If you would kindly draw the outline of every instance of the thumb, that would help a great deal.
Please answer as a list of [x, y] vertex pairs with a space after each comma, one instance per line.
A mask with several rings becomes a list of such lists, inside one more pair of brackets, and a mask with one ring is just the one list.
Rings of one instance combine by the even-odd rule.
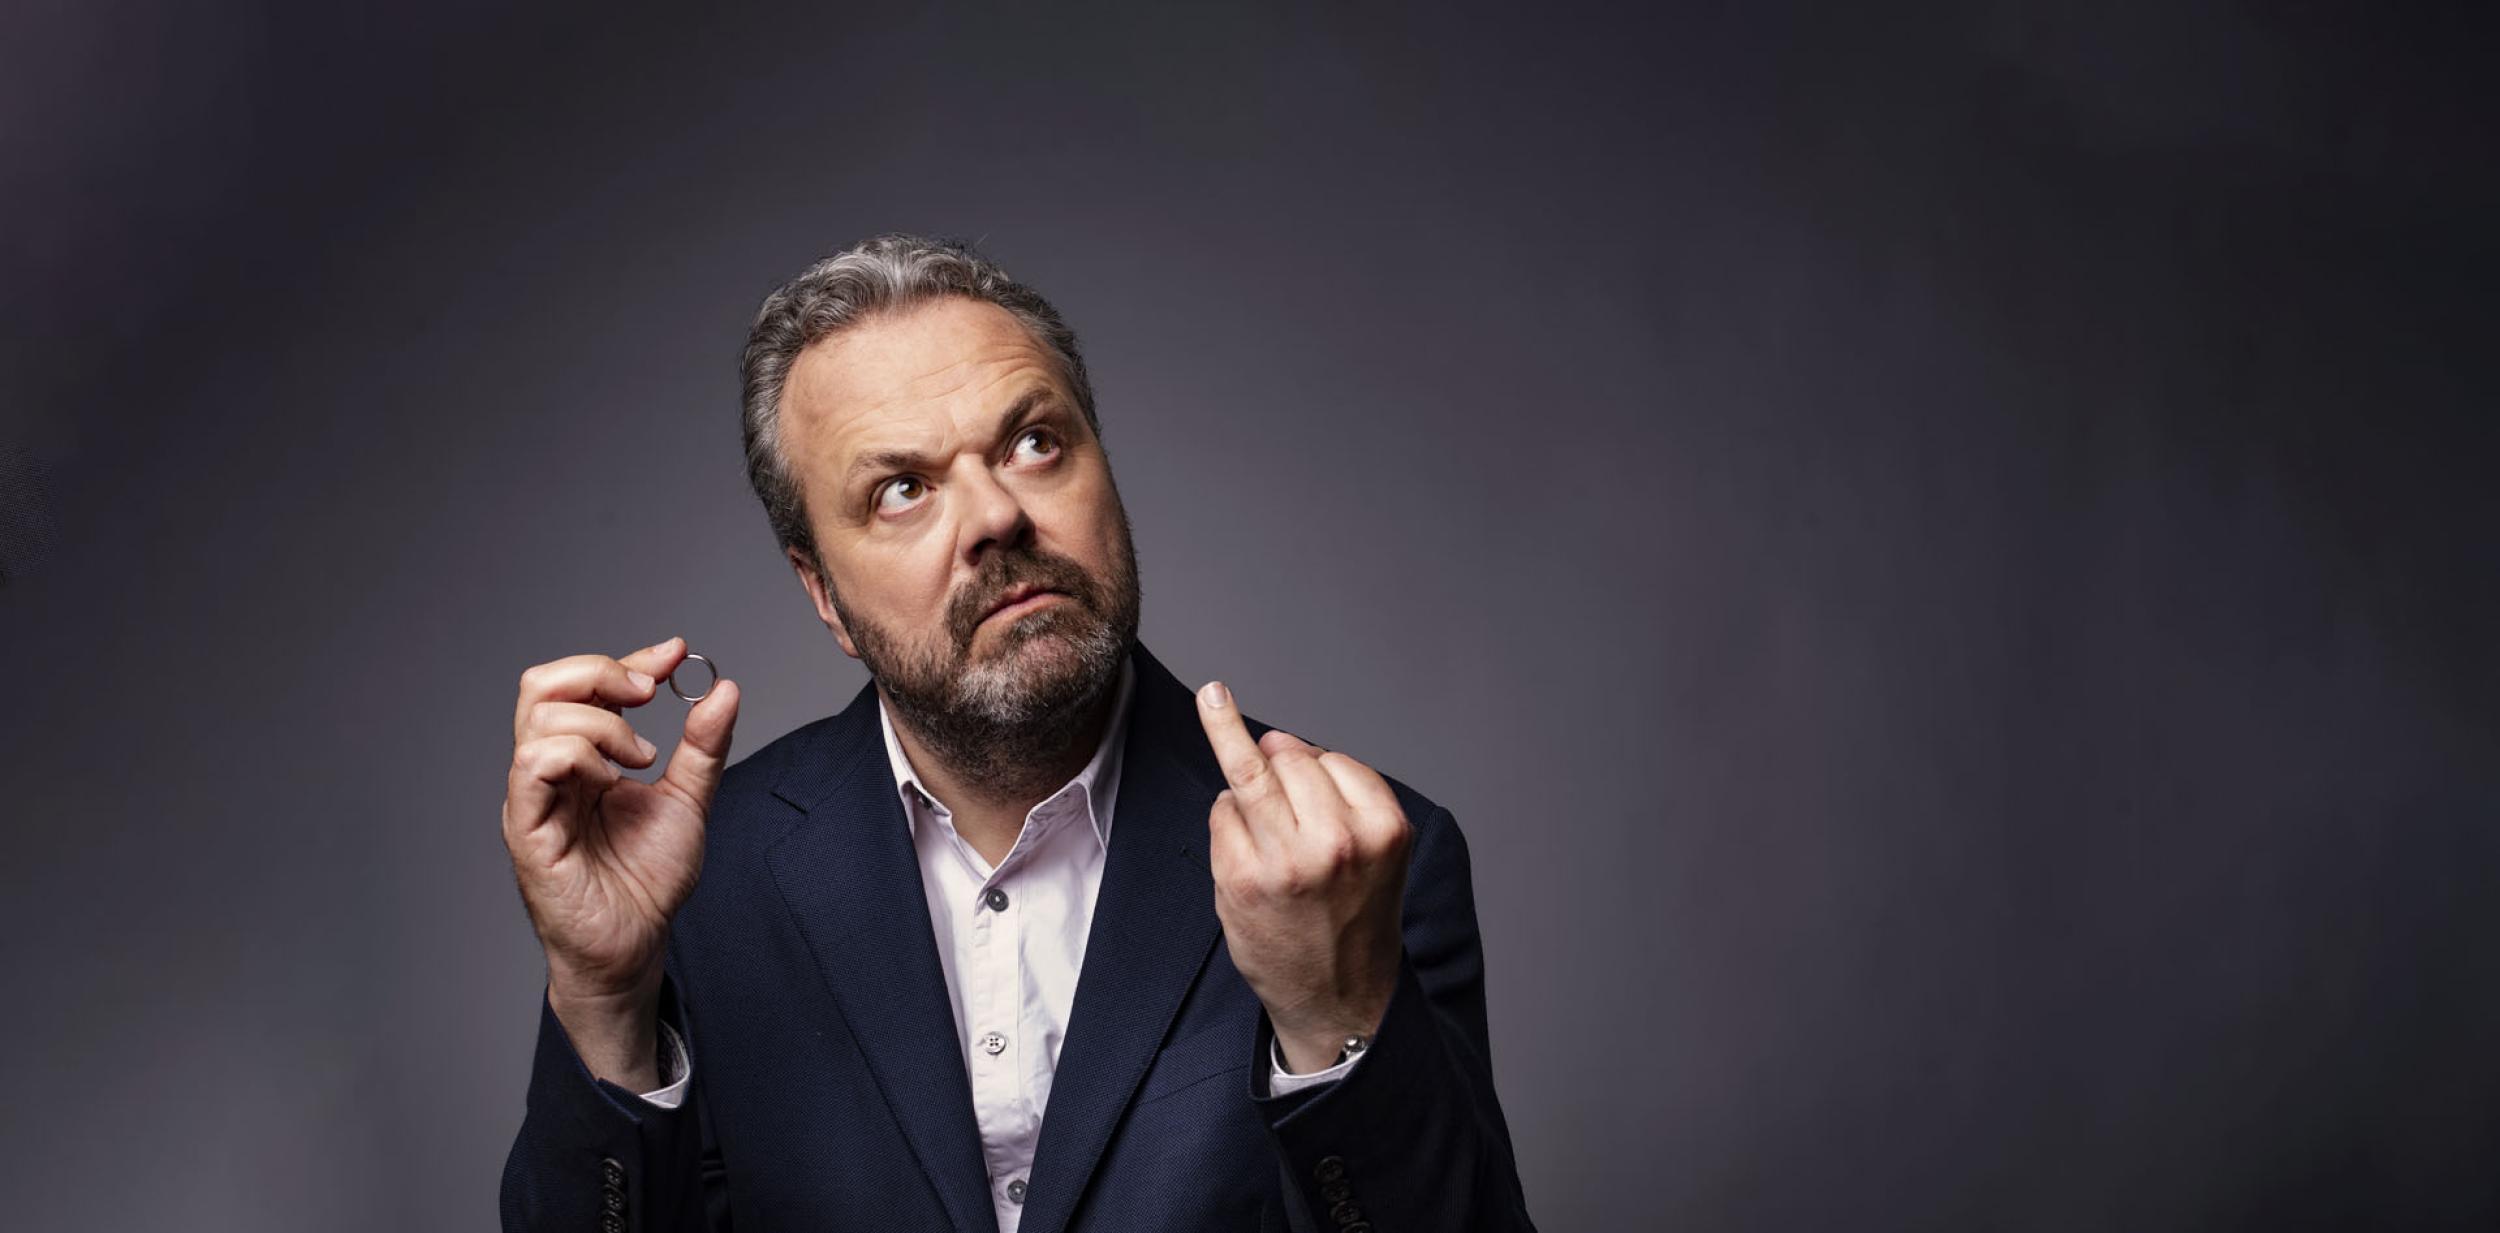
[[728, 762], [741, 694], [734, 680], [722, 677], [687, 713], [683, 736], [655, 786], [663, 786], [678, 793], [706, 811]]

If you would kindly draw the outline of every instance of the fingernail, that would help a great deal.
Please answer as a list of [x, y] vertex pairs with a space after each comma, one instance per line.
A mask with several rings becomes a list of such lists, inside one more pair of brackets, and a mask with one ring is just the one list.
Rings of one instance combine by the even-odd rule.
[[1231, 696], [1226, 686], [1220, 681], [1213, 681], [1201, 689], [1200, 696], [1211, 707], [1221, 709], [1231, 705]]
[[646, 738], [637, 736], [636, 740], [637, 746], [642, 756], [649, 758], [656, 755], [656, 746]]
[[639, 671], [629, 670], [628, 677], [638, 688], [649, 689], [654, 685], [654, 678]]

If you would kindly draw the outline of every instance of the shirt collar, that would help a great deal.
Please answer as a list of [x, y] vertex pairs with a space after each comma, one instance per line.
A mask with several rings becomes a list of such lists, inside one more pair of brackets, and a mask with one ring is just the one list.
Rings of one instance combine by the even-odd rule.
[[[1124, 656], [1111, 714], [1103, 735], [1087, 765], [1069, 783], [1047, 799], [1058, 799], [1073, 788], [1086, 796], [1097, 840], [1107, 849], [1114, 800], [1118, 787], [1121, 752], [1134, 683], [1134, 668]], [[907, 825], [915, 819], [914, 796], [933, 801], [901, 747], [881, 692], [877, 698], [881, 730], [898, 795], [904, 800]]]

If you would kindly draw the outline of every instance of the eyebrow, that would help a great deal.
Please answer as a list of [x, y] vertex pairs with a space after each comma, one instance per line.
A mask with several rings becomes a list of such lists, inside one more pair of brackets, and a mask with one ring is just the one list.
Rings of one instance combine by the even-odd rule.
[[[878, 449], [859, 456], [848, 469], [842, 487], [845, 492], [852, 490], [863, 478], [888, 471], [923, 469], [934, 463], [935, 459], [909, 449]], [[1001, 413], [993, 441], [1018, 427], [1042, 409], [1056, 409], [1058, 401], [1055, 391], [1045, 386], [1032, 389], [1020, 396]]]

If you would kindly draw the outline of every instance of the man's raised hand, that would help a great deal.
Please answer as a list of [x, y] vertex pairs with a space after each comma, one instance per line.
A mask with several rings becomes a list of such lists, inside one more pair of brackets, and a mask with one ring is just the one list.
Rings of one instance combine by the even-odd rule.
[[641, 1091], [656, 1085], [656, 1003], [668, 921], [690, 893], [700, 872], [705, 818], [727, 761], [740, 695], [734, 681], [720, 679], [686, 715], [683, 737], [659, 778], [648, 784], [626, 777], [620, 767], [650, 767], [658, 750], [634, 732], [621, 711], [647, 703], [686, 657], [684, 641], [676, 637], [621, 657], [585, 653], [534, 665], [521, 675], [502, 827], [522, 897], [548, 959], [549, 1001], [592, 1073]]
[[1210, 851], [1217, 910], [1233, 962], [1265, 1007], [1292, 1072], [1309, 1073], [1332, 1065], [1346, 1036], [1375, 1032], [1394, 990], [1401, 953], [1400, 914], [1411, 827], [1387, 782], [1371, 768], [1343, 753], [1320, 750], [1279, 729], [1254, 741], [1221, 681], [1198, 691], [1198, 714], [1228, 784], [1210, 808]]

